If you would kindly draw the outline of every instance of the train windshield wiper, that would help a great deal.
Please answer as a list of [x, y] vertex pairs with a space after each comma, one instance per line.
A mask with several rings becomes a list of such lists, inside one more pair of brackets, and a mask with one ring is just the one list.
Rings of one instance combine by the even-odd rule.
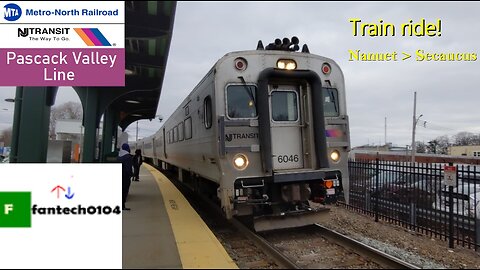
[[256, 101], [255, 97], [251, 88], [247, 86], [246, 82], [242, 76], [237, 77], [241, 80], [243, 87], [244, 85], [244, 90], [245, 90], [249, 97], [253, 102], [255, 106], [255, 111], [257, 111]]
[[333, 103], [335, 111], [335, 113], [338, 113], [337, 104], [334, 93], [333, 92], [330, 88], [329, 90], [329, 95], [331, 98], [331, 100]]

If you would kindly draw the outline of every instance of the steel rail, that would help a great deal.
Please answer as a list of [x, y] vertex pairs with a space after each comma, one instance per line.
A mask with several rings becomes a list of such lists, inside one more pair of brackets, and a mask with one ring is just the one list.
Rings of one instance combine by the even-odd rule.
[[316, 228], [320, 231], [322, 235], [329, 240], [336, 243], [353, 252], [371, 259], [376, 263], [386, 268], [397, 269], [422, 269], [414, 265], [403, 261], [393, 256], [369, 246], [356, 240], [341, 234], [333, 230], [327, 228], [319, 224], [315, 224]]
[[[266, 240], [249, 229], [242, 223], [233, 217], [231, 220], [226, 220], [231, 224], [254, 244], [275, 262], [279, 266], [285, 269], [302, 269], [280, 251]], [[187, 193], [196, 200], [207, 206], [206, 208], [210, 210], [220, 217], [225, 219], [223, 212], [219, 206], [202, 194], [193, 192], [185, 183], [179, 181], [175, 176], [166, 174], [170, 180], [184, 195]]]
[[[362, 256], [370, 258], [376, 263], [386, 268], [401, 269], [421, 269], [416, 266], [403, 261], [395, 257], [348, 237], [327, 228], [319, 224], [316, 224], [312, 226], [321, 232], [322, 236], [335, 243]], [[235, 228], [249, 239], [279, 266], [288, 269], [300, 269], [302, 268], [285, 255], [272, 244], [262, 237], [251, 230], [241, 222], [234, 218], [228, 220]], [[188, 192], [206, 205], [208, 209], [213, 210], [218, 215], [224, 218], [224, 216], [219, 206], [201, 194], [195, 193], [183, 183], [179, 181], [174, 177], [169, 176], [170, 179], [183, 193]]]
[[278, 265], [287, 269], [302, 269], [300, 267], [287, 257], [272, 244], [254, 232], [249, 229], [243, 224], [239, 221], [234, 218], [229, 220], [233, 226], [241, 232], [255, 244], [259, 248], [263, 251], [275, 261]]

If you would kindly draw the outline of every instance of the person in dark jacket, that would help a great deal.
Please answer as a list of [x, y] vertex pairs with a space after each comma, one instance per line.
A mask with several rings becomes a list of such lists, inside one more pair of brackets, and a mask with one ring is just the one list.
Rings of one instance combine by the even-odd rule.
[[139, 149], [137, 149], [133, 158], [133, 174], [134, 178], [133, 181], [139, 181], [139, 171], [143, 161], [142, 160], [141, 150]]
[[128, 195], [132, 174], [133, 176], [132, 169], [133, 161], [132, 157], [130, 153], [130, 149], [128, 144], [124, 143], [121, 148], [118, 159], [122, 164], [122, 210], [131, 210], [125, 206], [126, 199]]

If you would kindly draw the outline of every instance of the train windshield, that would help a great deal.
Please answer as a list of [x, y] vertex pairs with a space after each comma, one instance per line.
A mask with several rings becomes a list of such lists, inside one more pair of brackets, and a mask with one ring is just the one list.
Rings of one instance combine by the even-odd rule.
[[255, 95], [256, 97], [256, 87], [253, 85], [231, 85], [227, 87], [227, 104], [228, 116], [231, 118], [255, 118], [257, 115]]
[[296, 92], [292, 91], [274, 91], [271, 93], [272, 111], [272, 119], [275, 121], [297, 121], [298, 117], [297, 96]]
[[338, 93], [337, 89], [333, 88], [323, 88], [324, 100], [324, 115], [325, 117], [329, 117], [338, 116], [339, 114], [338, 97]]

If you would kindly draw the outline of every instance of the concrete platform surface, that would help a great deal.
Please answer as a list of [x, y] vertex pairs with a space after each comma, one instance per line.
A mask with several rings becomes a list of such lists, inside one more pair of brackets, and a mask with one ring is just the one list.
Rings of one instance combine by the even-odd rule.
[[140, 172], [140, 181], [131, 183], [129, 195], [126, 204], [130, 211], [123, 211], [123, 268], [208, 268], [239, 269], [218, 240], [184, 197], [166, 177], [154, 168], [144, 163]]

